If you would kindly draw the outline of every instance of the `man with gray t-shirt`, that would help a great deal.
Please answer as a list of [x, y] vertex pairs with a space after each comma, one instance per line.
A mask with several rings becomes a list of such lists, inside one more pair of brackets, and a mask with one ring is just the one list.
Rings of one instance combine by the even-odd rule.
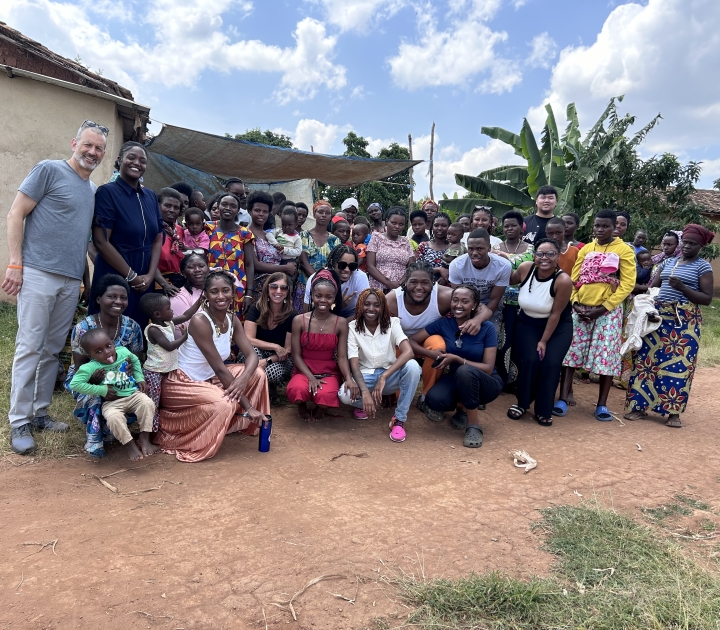
[[18, 454], [30, 454], [36, 447], [31, 430], [67, 431], [69, 425], [54, 420], [47, 414], [57, 376], [59, 353], [64, 345], [78, 302], [94, 208], [95, 185], [88, 179], [105, 155], [108, 129], [91, 121], [84, 121], [71, 143], [73, 154], [69, 160], [45, 160], [37, 164], [21, 184], [7, 217], [7, 232], [9, 261], [2, 287], [8, 295], [17, 295], [18, 330], [13, 364], [9, 415], [12, 449]]
[[467, 243], [468, 253], [458, 257], [451, 262], [449, 268], [449, 282], [453, 288], [461, 284], [473, 285], [479, 291], [481, 303], [488, 307], [487, 314], [492, 313], [491, 321], [498, 333], [502, 319], [502, 312], [500, 305], [505, 289], [509, 285], [512, 268], [511, 263], [506, 259], [490, 252], [490, 235], [485, 229], [479, 228], [472, 231], [469, 235]]

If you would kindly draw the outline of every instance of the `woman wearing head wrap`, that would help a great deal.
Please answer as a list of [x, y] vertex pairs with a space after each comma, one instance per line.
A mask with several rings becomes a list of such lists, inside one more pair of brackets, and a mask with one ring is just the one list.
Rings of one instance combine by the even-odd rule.
[[652, 279], [651, 287], [661, 288], [654, 302], [661, 319], [660, 327], [643, 338], [643, 345], [633, 358], [634, 364], [627, 392], [624, 417], [630, 421], [646, 417], [648, 411], [669, 417], [665, 425], [679, 429], [682, 425], [679, 414], [685, 411], [696, 364], [699, 347], [702, 319], [700, 305], [710, 305], [713, 293], [713, 273], [710, 264], [698, 256], [701, 249], [712, 241], [714, 233], [697, 224], [689, 224], [682, 232], [682, 250], [680, 258], [667, 258], [661, 265], [659, 273]]
[[359, 204], [356, 198], [347, 198], [342, 202], [341, 206], [341, 210], [345, 215], [347, 219], [351, 226], [354, 224], [355, 217], [357, 216]]
[[367, 208], [367, 214], [372, 222], [371, 229], [371, 233], [377, 232], [384, 233], [386, 230], [386, 226], [383, 217], [383, 209], [380, 203], [371, 203]]
[[430, 225], [429, 235], [432, 236], [432, 228], [434, 221], [436, 215], [438, 214], [439, 208], [438, 204], [431, 199], [428, 199], [423, 202], [421, 206], [421, 210], [425, 211], [428, 218], [427, 223], [429, 227]]
[[[297, 404], [300, 418], [305, 421], [321, 420], [327, 408], [339, 407], [338, 393], [343, 377], [349, 389], [353, 383], [347, 358], [348, 325], [346, 320], [335, 313], [335, 299], [339, 289], [337, 282], [330, 270], [323, 269], [314, 274], [311, 286], [311, 310], [296, 317], [293, 321], [291, 343], [293, 360], [295, 365], [293, 374], [286, 388], [286, 394], [291, 404]], [[316, 405], [312, 412], [307, 407], [309, 401]], [[337, 351], [337, 362], [334, 356]]]
[[340, 242], [339, 238], [329, 232], [328, 226], [331, 222], [332, 208], [331, 204], [325, 200], [319, 200], [313, 206], [313, 213], [315, 220], [315, 227], [301, 232], [302, 253], [299, 258], [299, 273], [293, 296], [293, 307], [298, 312], [303, 311], [303, 300], [308, 278], [325, 266], [330, 253]]

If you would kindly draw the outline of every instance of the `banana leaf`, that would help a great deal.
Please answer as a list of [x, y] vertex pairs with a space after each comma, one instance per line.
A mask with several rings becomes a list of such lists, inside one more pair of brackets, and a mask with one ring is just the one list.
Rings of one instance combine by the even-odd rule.
[[481, 133], [495, 139], [500, 140], [513, 147], [516, 155], [523, 157], [522, 143], [518, 135], [499, 127], [481, 127]]
[[528, 174], [527, 168], [523, 166], [507, 165], [484, 171], [478, 174], [479, 178], [505, 182], [509, 182], [515, 187], [525, 186]]
[[561, 139], [561, 142], [565, 145], [569, 145], [576, 148], [579, 147], [581, 135], [579, 128], [579, 121], [576, 108], [575, 103], [571, 103], [567, 106], [566, 115], [569, 122], [564, 135]]
[[470, 198], [465, 198], [461, 199], [444, 199], [439, 201], [439, 206], [442, 211], [450, 212], [456, 218], [464, 214], [471, 214], [475, 206], [488, 206], [492, 208], [495, 215], [499, 217], [508, 211], [516, 209], [511, 205], [502, 203], [492, 199]]
[[518, 207], [531, 208], [534, 204], [533, 199], [529, 196], [513, 186], [490, 180], [456, 173], [455, 177], [456, 183], [471, 192], [479, 194], [486, 198], [494, 199], [502, 203]]

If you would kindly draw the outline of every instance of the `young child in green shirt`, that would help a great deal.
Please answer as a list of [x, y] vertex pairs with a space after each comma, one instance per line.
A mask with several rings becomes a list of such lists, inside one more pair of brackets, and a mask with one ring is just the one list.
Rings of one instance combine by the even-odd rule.
[[[152, 427], [155, 404], [145, 393], [146, 385], [138, 358], [125, 347], [116, 347], [104, 330], [98, 328], [89, 330], [81, 337], [80, 344], [91, 360], [79, 367], [70, 383], [70, 388], [79, 393], [103, 397], [102, 413], [108, 427], [115, 438], [126, 448], [129, 458], [134, 461], [158, 452], [159, 448], [150, 442], [149, 437]], [[135, 413], [140, 428], [139, 445], [134, 442], [128, 428], [126, 414]], [[93, 376], [99, 371], [102, 376], [102, 383], [92, 384]]]

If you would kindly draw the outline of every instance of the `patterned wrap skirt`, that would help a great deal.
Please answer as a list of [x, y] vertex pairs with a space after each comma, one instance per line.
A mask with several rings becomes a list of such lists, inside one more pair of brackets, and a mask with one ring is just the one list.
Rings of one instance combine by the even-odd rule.
[[630, 376], [626, 398], [625, 408], [627, 412], [640, 411], [649, 411], [662, 415], [679, 414], [685, 411], [696, 366], [701, 333], [702, 315], [698, 305], [688, 302], [656, 302], [656, 307], [662, 319], [660, 328], [643, 338], [643, 345], [633, 356], [633, 369]]

